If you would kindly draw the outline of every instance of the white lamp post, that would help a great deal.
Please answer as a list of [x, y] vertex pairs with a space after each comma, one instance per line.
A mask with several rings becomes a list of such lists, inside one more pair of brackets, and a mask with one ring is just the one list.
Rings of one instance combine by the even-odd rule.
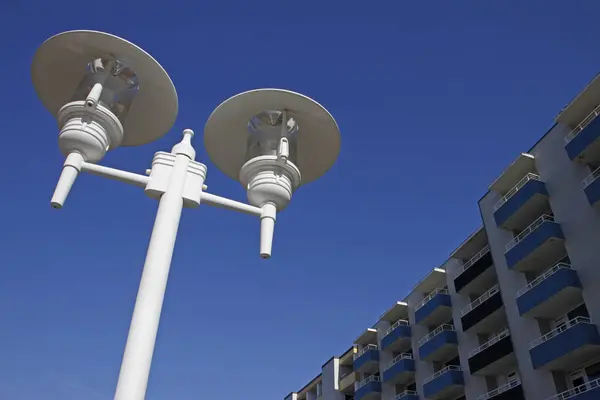
[[136, 146], [151, 142], [165, 135], [173, 125], [177, 114], [178, 102], [176, 91], [168, 75], [152, 57], [135, 45], [115, 36], [96, 31], [69, 31], [50, 38], [36, 52], [32, 67], [32, 79], [36, 90], [45, 107], [56, 116], [60, 130], [58, 146], [67, 158], [51, 201], [53, 208], [62, 208], [79, 172], [87, 172], [142, 187], [148, 196], [160, 201], [144, 266], [115, 395], [116, 400], [144, 400], [165, 291], [182, 208], [198, 206], [202, 203], [229, 209], [260, 217], [260, 256], [270, 258], [276, 213], [287, 206], [293, 193], [300, 185], [317, 179], [333, 165], [339, 152], [340, 136], [336, 121], [323, 107], [309, 98], [293, 92], [276, 89], [260, 89], [239, 94], [222, 103], [210, 116], [205, 128], [205, 145], [212, 161], [227, 175], [241, 182], [247, 189], [249, 205], [205, 192], [206, 166], [196, 161], [191, 141], [194, 133], [186, 128], [183, 139], [168, 152], [156, 152], [146, 176], [97, 165], [107, 151], [122, 146]]

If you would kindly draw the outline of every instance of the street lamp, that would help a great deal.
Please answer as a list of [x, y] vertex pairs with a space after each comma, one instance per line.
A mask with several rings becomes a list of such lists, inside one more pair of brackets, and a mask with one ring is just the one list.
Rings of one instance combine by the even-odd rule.
[[145, 393], [176, 236], [183, 207], [196, 207], [203, 203], [260, 217], [260, 256], [270, 258], [276, 213], [287, 206], [293, 193], [298, 187], [323, 175], [335, 163], [340, 147], [340, 134], [335, 120], [322, 106], [306, 96], [280, 89], [257, 89], [233, 96], [215, 109], [206, 123], [204, 139], [209, 157], [225, 174], [239, 181], [246, 188], [250, 205], [208, 193], [204, 184], [207, 167], [195, 160], [195, 151], [190, 142], [194, 134], [190, 129], [183, 130], [183, 139], [168, 152], [156, 152], [146, 176], [97, 165], [107, 152], [121, 146], [138, 146], [159, 139], [171, 129], [177, 116], [178, 98], [169, 76], [152, 57], [134, 44], [113, 35], [94, 31], [69, 31], [49, 38], [36, 52], [32, 67], [33, 84], [44, 106], [56, 117], [60, 129], [59, 146], [66, 159], [51, 202], [53, 208], [62, 208], [79, 173], [86, 172], [142, 187], [148, 196], [160, 201], [144, 266], [115, 394], [115, 400], [144, 400]]

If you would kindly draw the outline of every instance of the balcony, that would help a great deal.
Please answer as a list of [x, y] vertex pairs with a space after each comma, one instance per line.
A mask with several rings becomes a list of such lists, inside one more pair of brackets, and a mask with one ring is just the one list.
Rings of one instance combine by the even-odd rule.
[[423, 381], [423, 390], [424, 396], [428, 399], [432, 399], [436, 400], [441, 399], [453, 399], [464, 393], [464, 379], [462, 369], [458, 366], [450, 365], [437, 372]]
[[586, 163], [596, 161], [600, 155], [600, 142], [597, 140], [600, 135], [600, 119], [596, 118], [600, 112], [600, 104], [578, 124], [565, 138], [565, 148], [570, 159], [572, 160], [579, 159]]
[[456, 331], [452, 325], [443, 324], [418, 341], [420, 360], [429, 361], [446, 361], [454, 357], [458, 354], [458, 343]]
[[380, 380], [378, 376], [370, 376], [357, 384], [354, 396], [355, 400], [377, 400], [381, 399], [381, 384]]
[[476, 400], [525, 400], [525, 398], [521, 384], [521, 381], [517, 379], [509, 382], [483, 395], [479, 396]]
[[495, 330], [499, 327], [505, 325], [506, 315], [503, 308], [503, 302], [498, 285], [495, 285], [471, 303], [461, 311], [461, 319], [463, 331], [470, 330], [477, 333], [482, 332], [490, 332]]
[[456, 271], [454, 281], [455, 288], [458, 293], [466, 292], [470, 292], [471, 289], [483, 286], [487, 286], [489, 282], [493, 282], [495, 276], [493, 267], [493, 261], [489, 245], [487, 245], [480, 251], [466, 262]]
[[343, 375], [341, 376], [339, 380], [339, 391], [343, 393], [348, 394], [354, 393], [354, 386], [357, 381], [358, 377], [358, 374], [354, 372], [350, 372]]
[[600, 199], [600, 180], [597, 178], [600, 177], [600, 168], [595, 169], [589, 176], [584, 179], [583, 184], [583, 189], [590, 204], [590, 205], [595, 206]]
[[572, 269], [570, 264], [560, 262], [532, 281], [526, 286], [517, 292], [517, 305], [521, 316], [532, 318], [554, 319], [564, 314], [582, 302], [582, 286], [576, 271]]
[[395, 396], [394, 400], [419, 400], [418, 392], [410, 390], [407, 390]]
[[600, 396], [600, 379], [596, 379], [585, 383], [579, 386], [575, 387], [546, 399], [547, 400], [597, 400]]
[[447, 289], [440, 289], [438, 288], [431, 293], [426, 297], [416, 306], [415, 315], [415, 323], [430, 327], [437, 326], [452, 319], [452, 305], [450, 296]]
[[538, 369], [556, 371], [569, 371], [580, 367], [586, 362], [596, 357], [600, 356], [600, 336], [597, 328], [588, 317], [576, 317], [543, 336], [530, 343], [530, 355], [532, 362], [534, 368]]
[[405, 350], [408, 347], [410, 347], [411, 341], [411, 329], [408, 321], [402, 320], [398, 320], [392, 325], [387, 329], [386, 334], [381, 340], [381, 346], [382, 350], [397, 351]]
[[469, 367], [471, 375], [481, 375], [485, 376], [492, 375], [499, 375], [506, 371], [510, 366], [516, 364], [516, 359], [514, 353], [509, 330], [506, 329], [500, 333], [469, 353]]
[[537, 219], [518, 235], [506, 244], [505, 258], [507, 263], [508, 268], [521, 272], [534, 272], [545, 266], [549, 265], [564, 255], [564, 236], [560, 226], [551, 215], [544, 214]]
[[498, 227], [509, 230], [520, 230], [526, 227], [531, 221], [533, 216], [539, 215], [548, 209], [548, 194], [544, 182], [541, 181], [538, 174], [528, 173], [494, 205], [494, 218]]
[[358, 353], [354, 354], [354, 371], [358, 373], [371, 373], [377, 371], [378, 367], [379, 359], [379, 350], [376, 345], [370, 344], [363, 347]]
[[383, 373], [383, 382], [392, 384], [405, 383], [407, 382], [407, 380], [413, 377], [415, 372], [415, 363], [412, 354], [407, 353], [403, 353], [393, 359], [390, 363], [388, 367]]

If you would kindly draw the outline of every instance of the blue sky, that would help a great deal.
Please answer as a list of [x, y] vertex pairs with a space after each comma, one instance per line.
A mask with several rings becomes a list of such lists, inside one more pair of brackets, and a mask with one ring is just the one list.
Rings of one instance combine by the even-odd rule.
[[184, 127], [196, 130], [197, 158], [209, 166], [207, 182], [211, 192], [244, 201], [245, 190], [214, 168], [202, 148], [201, 134], [207, 116], [221, 101], [237, 93], [258, 87], [281, 87], [310, 95], [330, 110], [343, 132], [340, 160], [323, 179], [301, 188], [278, 220], [273, 258], [266, 262], [258, 257], [258, 223], [254, 218], [208, 207], [184, 211], [165, 301], [147, 399], [279, 399], [308, 382], [328, 358], [342, 352], [395, 301], [403, 298], [418, 279], [438, 264], [480, 223], [477, 202], [493, 179], [522, 151], [526, 151], [551, 126], [553, 117], [600, 69], [598, 1], [457, 1], [408, 2], [259, 2], [152, 2], [7, 2], [0, 17], [2, 95], [0, 99], [3, 127], [0, 210], [0, 271], [0, 398], [10, 400], [112, 399], [143, 261], [157, 204], [137, 188], [87, 175], [78, 180], [63, 210], [51, 210], [49, 202], [63, 159], [57, 148], [57, 124], [38, 102], [28, 73], [35, 49], [49, 36], [70, 29], [99, 29], [127, 38], [151, 53], [171, 75], [179, 93], [180, 109], [175, 128], [161, 140], [140, 148], [120, 148], [106, 156], [102, 164], [142, 173], [150, 164], [154, 151], [171, 149]]

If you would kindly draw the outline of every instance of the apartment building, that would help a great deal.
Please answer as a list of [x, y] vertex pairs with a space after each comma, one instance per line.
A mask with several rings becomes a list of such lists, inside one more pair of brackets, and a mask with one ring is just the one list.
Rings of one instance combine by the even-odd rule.
[[403, 300], [396, 303], [380, 317], [376, 324], [359, 335], [347, 352], [323, 364], [321, 374], [299, 391], [290, 393], [285, 400], [521, 400], [583, 400], [600, 399], [600, 205], [600, 84], [598, 74], [555, 118], [555, 124], [528, 152], [519, 154], [491, 185], [478, 203], [483, 225], [462, 243], [442, 265], [428, 273]]

